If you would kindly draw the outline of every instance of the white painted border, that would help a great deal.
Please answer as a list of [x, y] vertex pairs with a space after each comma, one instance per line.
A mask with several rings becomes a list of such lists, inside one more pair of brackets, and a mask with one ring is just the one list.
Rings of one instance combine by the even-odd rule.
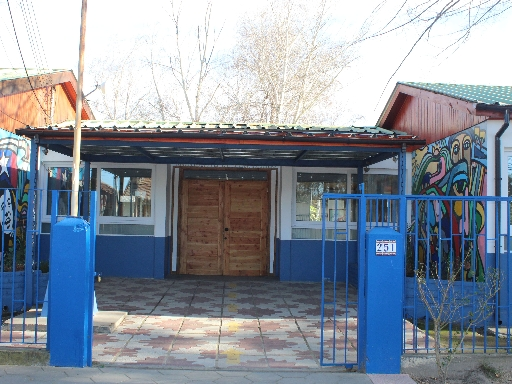
[[278, 235], [281, 240], [291, 240], [292, 216], [292, 202], [294, 201], [293, 194], [295, 190], [293, 182], [293, 167], [281, 167], [280, 188], [279, 192], [280, 196], [280, 232]]
[[[172, 220], [171, 225], [172, 229], [172, 272], [177, 272], [177, 261], [178, 239], [178, 217], [179, 179], [179, 170], [184, 167], [186, 168], [190, 166], [178, 165], [180, 166], [173, 166], [170, 175], [174, 174], [174, 182], [171, 177], [170, 181], [173, 192], [172, 213]], [[271, 169], [270, 186], [270, 211], [269, 240], [270, 244], [269, 249], [269, 273], [274, 273], [275, 248], [276, 228], [276, 195], [278, 186], [278, 174], [276, 169]], [[242, 167], [245, 169], [264, 169], [261, 167]], [[233, 168], [232, 166], [220, 167], [216, 166], [215, 169], [229, 168]], [[214, 168], [212, 167], [199, 167], [202, 168]]]
[[[139, 218], [141, 217], [123, 217], [99, 216], [99, 201], [96, 205], [96, 215], [97, 231], [100, 224], [129, 224], [154, 225], [154, 237], [161, 237], [165, 235], [165, 226], [161, 227], [157, 226], [157, 222], [165, 223], [165, 210], [156, 210], [155, 207], [165, 202], [165, 182], [166, 178], [165, 171], [165, 165], [155, 165], [147, 163], [137, 164], [111, 163], [90, 163], [90, 169], [96, 168], [98, 180], [96, 191], [99, 197], [99, 189], [101, 182], [101, 168], [118, 168], [141, 169], [150, 169], [152, 182], [151, 193], [151, 217]], [[72, 168], [72, 162], [65, 156], [48, 156], [44, 159], [52, 159], [52, 161], [41, 161], [40, 171], [38, 174], [38, 183], [39, 189], [46, 191], [48, 186], [47, 169], [54, 167], [63, 167]], [[47, 200], [46, 193], [42, 193], [42, 214], [41, 218], [42, 222], [50, 222], [52, 216], [46, 214]], [[119, 234], [114, 236], [141, 236], [139, 235], [123, 235]], [[56, 161], [58, 158], [67, 160], [61, 161]], [[111, 236], [106, 233], [101, 236]], [[83, 160], [80, 165], [83, 166]]]
[[[288, 185], [283, 179], [281, 195], [283, 198], [283, 217], [281, 222], [282, 226], [282, 239], [287, 240], [291, 239], [291, 234], [292, 228], [301, 228], [322, 229], [322, 222], [306, 221], [296, 221], [296, 197], [297, 173], [301, 172], [308, 173], [327, 173], [345, 175], [347, 176], [347, 194], [351, 194], [352, 188], [352, 175], [357, 175], [357, 169], [351, 168], [322, 168], [300, 167], [292, 167], [291, 185]], [[398, 164], [391, 160], [387, 160], [369, 168], [365, 174], [391, 175], [397, 176]], [[334, 222], [326, 222], [326, 228], [330, 229], [334, 228]], [[289, 224], [284, 217], [285, 213], [289, 208]], [[355, 228], [356, 222], [349, 222], [349, 228]], [[289, 237], [284, 237], [284, 235], [288, 235], [288, 231], [286, 231], [286, 224], [290, 229]], [[388, 168], [385, 167], [387, 164]], [[289, 174], [287, 177], [290, 178]]]
[[270, 225], [269, 229], [270, 233], [269, 242], [270, 240], [269, 249], [269, 273], [274, 273], [275, 247], [275, 240], [276, 216], [275, 212], [276, 202], [276, 188], [277, 170], [271, 170], [270, 185]]
[[[177, 272], [177, 267], [178, 231], [178, 203], [179, 181], [179, 167], [174, 167], [170, 174], [174, 173], [174, 185], [172, 185], [173, 193], [172, 223], [172, 272]], [[171, 177], [171, 183], [173, 182]]]

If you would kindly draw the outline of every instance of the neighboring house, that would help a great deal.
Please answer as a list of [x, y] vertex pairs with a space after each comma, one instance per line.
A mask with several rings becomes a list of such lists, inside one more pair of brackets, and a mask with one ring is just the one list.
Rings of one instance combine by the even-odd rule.
[[[17, 129], [32, 126], [46, 126], [68, 120], [73, 118], [75, 114], [76, 94], [77, 83], [72, 71], [64, 70], [5, 69], [0, 69], [0, 201], [11, 212], [16, 212], [17, 220], [6, 220], [10, 223], [5, 225], [5, 217], [10, 215], [2, 212], [3, 223], [2, 227], [5, 233], [14, 229], [12, 225], [18, 224], [17, 232], [19, 233], [26, 218], [27, 206], [28, 176], [30, 165], [30, 141], [13, 133]], [[82, 117], [87, 120], [95, 117], [85, 102]], [[0, 252], [4, 251], [6, 246], [12, 246], [12, 237], [3, 242]]]
[[[46, 126], [73, 119], [75, 115], [76, 94], [77, 82], [71, 70], [58, 70], [10, 69], [0, 69], [0, 158], [2, 158], [0, 176], [5, 174], [9, 176], [9, 184], [0, 183], [0, 188], [19, 188], [22, 192], [27, 176], [25, 172], [29, 170], [30, 154], [30, 148], [29, 141], [14, 134], [16, 129], [32, 126]], [[94, 116], [87, 103], [84, 103], [82, 118], [91, 120]]]
[[[75, 113], [77, 81], [72, 71], [57, 69], [43, 69], [39, 70], [19, 68], [20, 69], [0, 69], [0, 128], [14, 133], [16, 129], [28, 126], [35, 126], [40, 127], [55, 124], [74, 119]], [[82, 112], [82, 119], [94, 119], [94, 115], [85, 101]]]
[[[468, 193], [473, 195], [508, 196], [507, 182], [497, 183], [501, 180], [507, 180], [509, 176], [508, 164], [512, 149], [512, 130], [505, 126], [505, 111], [512, 112], [512, 86], [481, 86], [477, 85], [417, 83], [397, 83], [376, 125], [386, 129], [403, 131], [425, 139], [428, 145], [412, 153], [412, 173], [413, 183], [410, 189], [411, 194], [420, 194], [429, 185], [441, 185], [440, 180], [455, 169], [466, 174], [469, 187]], [[442, 189], [444, 194], [459, 193], [454, 185], [443, 184]]]
[[[408, 134], [372, 127], [345, 127], [283, 126], [248, 124], [193, 123], [155, 121], [84, 121], [82, 125], [81, 157], [85, 168], [84, 175], [90, 175], [90, 189], [98, 191], [96, 254], [96, 271], [106, 276], [119, 276], [161, 278], [173, 273], [182, 274], [257, 276], [277, 275], [281, 280], [321, 280], [322, 216], [327, 218], [327, 228], [331, 239], [335, 221], [347, 226], [352, 240], [356, 239], [354, 208], [327, 206], [328, 212], [322, 213], [321, 198], [323, 192], [356, 193], [360, 182], [365, 182], [369, 193], [405, 193], [405, 151], [407, 147], [424, 145], [425, 141]], [[22, 129], [17, 132], [30, 138], [37, 137], [39, 146], [50, 149], [47, 154], [41, 153], [38, 185], [44, 189], [71, 189], [71, 162], [74, 120], [48, 127]], [[50, 219], [49, 199], [44, 195], [42, 220], [47, 223]], [[350, 249], [345, 250], [353, 261], [357, 261], [356, 241], [350, 241]], [[48, 252], [48, 234], [41, 236], [41, 250]], [[68, 197], [62, 193], [58, 203], [65, 211]]]
[[[376, 125], [391, 130], [400, 130], [426, 139], [428, 145], [414, 150], [408, 159], [411, 181], [407, 189], [412, 194], [442, 196], [512, 196], [512, 128], [508, 127], [509, 115], [512, 110], [512, 86], [488, 86], [453, 84], [409, 83], [398, 83]], [[455, 264], [462, 262], [472, 246], [464, 239], [478, 239], [475, 251], [475, 265], [467, 269], [476, 275], [477, 281], [483, 281], [486, 254], [494, 254], [493, 248], [484, 241], [486, 235], [492, 239], [496, 222], [484, 209], [484, 203], [475, 199], [464, 206], [460, 204], [445, 204], [442, 216], [429, 223], [430, 233], [437, 233], [445, 244], [444, 254], [451, 252]], [[424, 263], [429, 257], [431, 262], [438, 262], [443, 252], [435, 243], [419, 247], [419, 262]], [[508, 229], [510, 207], [502, 206], [495, 211], [501, 227], [499, 233], [506, 234]], [[502, 253], [507, 250], [506, 239], [500, 239]], [[417, 236], [425, 238], [422, 232]]]

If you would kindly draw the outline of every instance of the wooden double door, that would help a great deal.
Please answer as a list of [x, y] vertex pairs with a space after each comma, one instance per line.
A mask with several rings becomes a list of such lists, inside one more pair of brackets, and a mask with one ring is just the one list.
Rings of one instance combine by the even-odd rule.
[[239, 180], [235, 181], [183, 179], [181, 186], [179, 245], [179, 274], [246, 276], [261, 276], [267, 274], [269, 259], [269, 195], [268, 181], [252, 180]]

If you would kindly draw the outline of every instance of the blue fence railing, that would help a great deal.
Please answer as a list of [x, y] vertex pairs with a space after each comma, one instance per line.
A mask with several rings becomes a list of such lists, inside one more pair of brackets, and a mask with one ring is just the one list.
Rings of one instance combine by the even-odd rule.
[[[48, 299], [46, 294], [50, 273], [50, 265], [48, 248], [51, 225], [69, 215], [70, 197], [71, 191], [50, 191], [35, 189], [22, 191], [15, 189], [0, 189], [0, 227], [1, 231], [0, 246], [1, 255], [0, 262], [0, 304], [2, 311], [0, 334], [0, 343], [17, 343], [46, 344], [46, 320], [42, 315]], [[89, 209], [85, 207], [95, 206], [95, 193], [80, 192], [79, 197], [80, 215], [90, 221], [91, 228], [95, 229], [95, 215], [89, 215]], [[43, 211], [43, 206], [51, 208]]]
[[[415, 196], [407, 198], [408, 223], [405, 236], [406, 250], [404, 304], [404, 316], [409, 324], [409, 330], [404, 332], [404, 350], [412, 352], [431, 351], [435, 345], [433, 326], [436, 321], [444, 326], [443, 336], [440, 342], [442, 349], [464, 352], [510, 352], [510, 329], [512, 325], [511, 280], [512, 276], [511, 231], [511, 214], [512, 198], [488, 197], [465, 197]], [[422, 297], [422, 291], [428, 295]]]
[[[512, 198], [495, 197], [445, 196], [410, 196], [355, 194], [351, 195], [325, 194], [323, 198], [323, 219], [322, 224], [323, 256], [321, 364], [326, 365], [357, 365], [359, 360], [354, 358], [357, 344], [361, 345], [363, 334], [359, 332], [357, 342], [347, 342], [347, 336], [343, 329], [348, 322], [348, 317], [341, 318], [335, 313], [354, 313], [359, 328], [365, 323], [362, 289], [357, 291], [357, 304], [349, 299], [348, 292], [354, 293], [364, 282], [365, 232], [379, 226], [389, 227], [403, 234], [405, 259], [404, 271], [405, 277], [403, 305], [404, 323], [403, 334], [403, 352], [431, 352], [435, 345], [433, 330], [433, 314], [444, 327], [440, 345], [442, 349], [456, 349], [462, 352], [510, 352], [510, 331], [512, 324], [512, 293], [511, 216]], [[358, 255], [356, 259], [349, 252], [350, 241], [357, 242]], [[430, 295], [426, 300], [422, 300], [418, 282]], [[342, 215], [336, 214], [340, 206], [347, 211]], [[438, 311], [432, 311], [432, 306], [441, 303]], [[465, 335], [463, 343], [460, 338], [461, 332]]]

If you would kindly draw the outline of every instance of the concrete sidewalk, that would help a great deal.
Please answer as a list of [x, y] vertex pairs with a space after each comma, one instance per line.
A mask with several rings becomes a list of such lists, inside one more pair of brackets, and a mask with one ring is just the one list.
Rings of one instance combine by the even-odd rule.
[[407, 375], [368, 375], [360, 373], [351, 372], [292, 370], [276, 371], [218, 370], [191, 370], [169, 369], [133, 368], [113, 367], [73, 368], [64, 368], [44, 366], [5, 366], [0, 366], [0, 383], [5, 384], [15, 384], [32, 382], [37, 383], [174, 383], [187, 384], [204, 383], [239, 384], [248, 383], [311, 384], [414, 384], [413, 380]]

